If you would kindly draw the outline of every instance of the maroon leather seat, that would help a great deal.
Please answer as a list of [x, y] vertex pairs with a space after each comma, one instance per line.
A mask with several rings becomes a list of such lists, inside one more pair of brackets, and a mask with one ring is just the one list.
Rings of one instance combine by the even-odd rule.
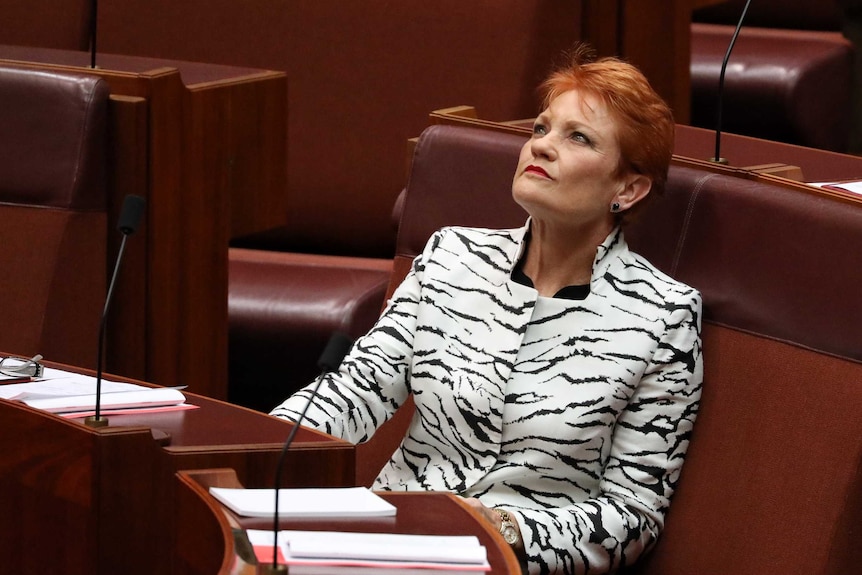
[[[729, 60], [725, 76], [722, 119], [723, 131], [835, 151], [847, 150], [850, 125], [853, 62], [856, 49], [841, 33], [841, 14], [835, 3], [816, 0], [790, 3], [769, 0], [752, 3]], [[696, 12], [691, 29], [691, 125], [712, 129], [716, 128], [717, 96], [721, 66], [745, 0], [734, 0], [724, 4]]]
[[857, 295], [862, 283], [862, 203], [848, 204], [814, 190], [805, 192], [686, 167], [672, 166], [665, 197], [647, 208], [643, 219], [626, 232], [632, 248], [668, 274], [701, 290], [705, 303], [705, 320], [841, 357], [862, 362], [862, 324], [856, 320], [862, 316], [862, 299]]
[[389, 259], [313, 255], [233, 248], [229, 252], [229, 400], [234, 403], [266, 412], [318, 375], [317, 360], [333, 332], [339, 331], [355, 338], [369, 330], [381, 311], [392, 264]]
[[0, 350], [30, 356], [40, 353], [48, 360], [95, 368], [99, 320], [106, 291], [106, 191], [105, 187], [108, 89], [107, 82], [92, 76], [53, 73], [0, 66], [0, 221], [0, 318]]

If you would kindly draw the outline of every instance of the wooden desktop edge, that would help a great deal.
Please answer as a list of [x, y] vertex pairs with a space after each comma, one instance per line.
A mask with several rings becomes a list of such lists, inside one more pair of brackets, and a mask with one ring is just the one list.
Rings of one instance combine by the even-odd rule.
[[[818, 187], [797, 180], [755, 170], [756, 167], [734, 167], [689, 157], [674, 155], [672, 159], [672, 165], [688, 167], [758, 182], [767, 183], [817, 196], [826, 197], [846, 203], [857, 205], [862, 205], [862, 196], [842, 190]], [[784, 164], [769, 164], [768, 167], [777, 166], [784, 166]]]

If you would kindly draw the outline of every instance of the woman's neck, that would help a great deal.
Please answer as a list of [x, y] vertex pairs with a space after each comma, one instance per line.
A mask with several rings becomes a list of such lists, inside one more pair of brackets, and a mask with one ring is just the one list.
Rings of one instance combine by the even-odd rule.
[[592, 234], [577, 234], [570, 231], [553, 230], [534, 221], [531, 223], [530, 238], [523, 264], [523, 271], [530, 279], [541, 296], [551, 297], [565, 286], [590, 284], [592, 276], [592, 270], [598, 247], [605, 239], [610, 231], [598, 231]]

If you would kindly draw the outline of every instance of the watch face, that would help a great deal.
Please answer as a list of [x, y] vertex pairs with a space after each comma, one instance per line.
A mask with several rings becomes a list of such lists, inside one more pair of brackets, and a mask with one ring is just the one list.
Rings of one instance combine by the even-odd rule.
[[518, 542], [518, 534], [516, 530], [513, 526], [510, 525], [505, 527], [502, 531], [503, 538], [509, 545], [513, 545]]

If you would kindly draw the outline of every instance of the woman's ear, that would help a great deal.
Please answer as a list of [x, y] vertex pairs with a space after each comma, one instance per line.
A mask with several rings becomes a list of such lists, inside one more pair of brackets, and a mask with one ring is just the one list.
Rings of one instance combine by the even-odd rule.
[[649, 194], [652, 184], [651, 179], [641, 174], [631, 174], [624, 177], [624, 187], [615, 197], [614, 202], [619, 204], [619, 210], [624, 211], [630, 209]]

